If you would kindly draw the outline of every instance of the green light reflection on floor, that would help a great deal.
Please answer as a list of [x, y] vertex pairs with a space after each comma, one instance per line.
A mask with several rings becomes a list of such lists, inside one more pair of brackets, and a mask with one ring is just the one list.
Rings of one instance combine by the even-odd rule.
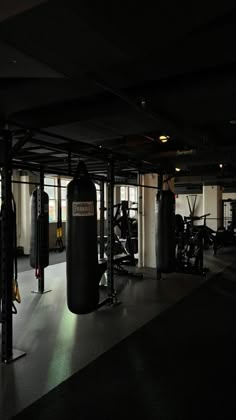
[[55, 346], [54, 350], [51, 355], [51, 360], [50, 364], [48, 368], [48, 375], [47, 383], [45, 387], [47, 389], [56, 385], [65, 379], [65, 376], [70, 376], [72, 372], [71, 371], [71, 356], [73, 352], [74, 348], [74, 341], [73, 339], [75, 335], [76, 327], [78, 323], [78, 316], [71, 313], [65, 306], [58, 328], [57, 334], [55, 334]]

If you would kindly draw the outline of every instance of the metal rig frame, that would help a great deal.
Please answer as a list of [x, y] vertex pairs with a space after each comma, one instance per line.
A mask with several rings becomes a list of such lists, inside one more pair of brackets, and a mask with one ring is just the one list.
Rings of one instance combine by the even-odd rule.
[[[108, 193], [108, 232], [107, 255], [107, 298], [98, 305], [97, 309], [106, 304], [115, 305], [119, 304], [114, 284], [113, 258], [114, 254], [113, 246], [114, 240], [114, 217], [113, 213], [114, 195], [114, 171], [122, 166], [122, 161], [126, 168], [127, 162], [127, 157], [121, 154], [111, 154], [111, 150], [88, 145], [63, 136], [59, 136], [43, 130], [36, 129], [32, 130], [25, 127], [11, 128], [9, 122], [5, 129], [0, 129], [0, 160], [2, 188], [2, 201], [4, 205], [2, 211], [1, 230], [2, 234], [1, 247], [1, 272], [2, 291], [1, 314], [2, 331], [1, 342], [1, 362], [9, 363], [18, 358], [24, 356], [24, 352], [13, 349], [13, 325], [12, 302], [13, 256], [13, 233], [11, 220], [12, 192], [12, 168], [40, 171], [40, 181], [38, 191], [38, 215], [42, 210], [42, 194], [44, 190], [44, 169], [49, 173], [72, 176], [75, 158], [82, 158], [103, 161], [105, 166], [108, 162], [107, 171], [107, 176], [94, 176], [93, 178], [100, 181], [101, 190], [100, 259], [104, 259], [104, 182], [107, 181]], [[128, 165], [132, 173], [134, 167], [144, 173], [158, 171], [158, 166], [147, 162], [129, 158]], [[28, 163], [30, 154], [25, 153], [28, 149], [24, 147], [27, 142], [35, 144], [33, 148], [29, 145], [29, 150], [37, 149], [43, 147], [49, 151], [45, 156], [36, 155], [39, 159], [37, 164]], [[60, 169], [61, 159], [49, 157], [51, 152], [62, 152], [67, 153], [67, 168]], [[44, 269], [41, 268], [38, 283], [38, 289], [35, 293], [43, 294], [47, 292], [44, 288]], [[64, 141], [64, 145], [62, 146], [42, 140], [42, 136], [48, 139], [59, 139]], [[59, 164], [58, 169], [53, 165], [56, 160]]]
[[[3, 204], [2, 208], [1, 229], [1, 280], [2, 284], [1, 321], [2, 325], [1, 348], [1, 361], [4, 363], [9, 363], [25, 355], [25, 352], [13, 349], [13, 325], [12, 302], [13, 261], [14, 256], [13, 241], [13, 228], [11, 214], [12, 216], [12, 189], [11, 185], [12, 167], [12, 158], [13, 154], [16, 149], [12, 148], [12, 139], [11, 132], [7, 130], [4, 130], [1, 142], [1, 160], [2, 171], [1, 175], [2, 179], [2, 200]], [[17, 147], [20, 147], [19, 142]]]

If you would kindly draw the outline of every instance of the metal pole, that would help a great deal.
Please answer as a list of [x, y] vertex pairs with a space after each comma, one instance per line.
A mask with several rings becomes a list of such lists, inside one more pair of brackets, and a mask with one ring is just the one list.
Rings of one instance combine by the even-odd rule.
[[2, 169], [2, 194], [1, 229], [1, 271], [2, 293], [2, 302], [1, 306], [2, 314], [2, 346], [1, 359], [3, 363], [8, 363], [24, 355], [25, 353], [15, 350], [13, 352], [13, 330], [12, 307], [12, 292], [13, 270], [13, 260], [14, 256], [13, 241], [14, 234], [13, 227], [13, 218], [12, 197], [11, 180], [12, 172], [10, 155], [12, 140], [10, 132], [8, 132], [3, 140], [3, 145], [4, 161]]
[[100, 184], [100, 259], [104, 259], [104, 253], [105, 249], [104, 242], [104, 207], [105, 209], [104, 202], [104, 181], [101, 181]]
[[114, 243], [114, 236], [113, 215], [114, 193], [114, 164], [112, 160], [108, 162], [108, 201], [107, 205], [108, 211], [108, 231], [107, 254], [107, 270], [108, 292], [108, 297], [114, 297], [115, 293], [114, 288], [114, 278], [113, 263], [114, 249], [113, 251]]
[[[37, 212], [38, 216], [42, 215], [44, 211], [43, 206], [43, 201], [44, 181], [44, 172], [43, 168], [40, 168], [40, 183], [39, 187], [37, 191]], [[38, 292], [42, 294], [44, 293], [44, 267], [41, 266], [41, 261], [40, 257], [39, 252], [37, 254], [39, 271], [38, 286]], [[37, 239], [39, 244], [41, 239], [40, 236], [40, 230], [38, 225], [38, 233], [39, 237]]]

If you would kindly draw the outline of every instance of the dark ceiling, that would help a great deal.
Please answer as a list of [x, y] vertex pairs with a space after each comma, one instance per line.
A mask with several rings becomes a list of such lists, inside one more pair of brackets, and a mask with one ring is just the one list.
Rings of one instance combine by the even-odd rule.
[[[14, 130], [14, 142], [23, 137], [26, 129], [31, 130], [27, 141], [16, 157], [15, 166], [44, 166], [46, 171], [62, 173], [73, 170], [79, 157], [86, 159], [90, 172], [105, 173], [107, 159], [113, 157], [116, 163], [116, 171], [120, 174], [128, 169], [132, 171], [160, 171], [178, 176], [195, 176], [225, 185], [236, 185], [236, 148], [235, 139], [236, 125], [229, 122], [236, 119], [236, 8], [235, 1], [202, 1], [194, 2], [184, 1], [146, 2], [142, 5], [135, 1], [119, 2], [115, 4], [110, 1], [99, 2], [86, 0], [20, 0], [1, 1], [0, 12], [0, 111], [2, 126]], [[170, 136], [169, 143], [161, 144], [158, 138], [162, 133]], [[182, 171], [175, 174], [175, 167], [179, 167]]]

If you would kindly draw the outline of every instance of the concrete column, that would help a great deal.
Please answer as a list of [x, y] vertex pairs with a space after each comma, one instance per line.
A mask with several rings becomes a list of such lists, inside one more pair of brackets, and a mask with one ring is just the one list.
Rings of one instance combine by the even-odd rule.
[[203, 186], [203, 213], [205, 214], [210, 213], [209, 219], [207, 219], [207, 226], [214, 230], [217, 230], [218, 226], [219, 228], [221, 224], [222, 212], [222, 190], [220, 186], [215, 185], [213, 186]]
[[19, 172], [18, 172], [14, 170], [13, 173], [12, 180], [12, 191], [13, 195], [16, 205], [16, 217], [17, 237], [17, 246], [19, 245], [21, 230], [21, 196], [20, 191], [21, 185], [18, 183], [13, 181], [18, 181], [19, 183], [20, 179]]
[[[20, 205], [21, 219], [20, 242], [20, 246], [24, 247], [24, 252], [27, 256], [30, 252], [30, 239], [31, 227], [30, 220], [31, 222], [30, 207], [30, 186], [27, 184], [21, 184], [21, 201]], [[22, 182], [28, 182], [29, 180], [29, 176], [22, 176], [21, 179]]]
[[[142, 187], [142, 194], [139, 193], [139, 224], [141, 219], [141, 226], [139, 227], [140, 233], [140, 237], [142, 231], [142, 236], [144, 237], [140, 238], [142, 248], [141, 247], [141, 252], [142, 260], [140, 259], [140, 265], [141, 263], [146, 267], [156, 268], [155, 242], [155, 226], [156, 222], [155, 217], [155, 202], [156, 198], [157, 190], [156, 188], [148, 188]], [[158, 174], [147, 174], [142, 177], [142, 184], [149, 186], [157, 187]], [[140, 228], [142, 225], [142, 230]]]
[[142, 268], [144, 265], [144, 209], [143, 198], [144, 190], [142, 186], [140, 186], [144, 184], [144, 177], [145, 176], [142, 175], [138, 176], [137, 183], [139, 184], [137, 192], [138, 198], [138, 267]]
[[[19, 245], [24, 247], [24, 252], [27, 256], [30, 252], [30, 246], [31, 224], [30, 198], [32, 193], [35, 188], [35, 185], [24, 184], [20, 184], [20, 205], [19, 210], [20, 214], [19, 221], [20, 228], [19, 237]], [[38, 182], [38, 177], [28, 176], [25, 175], [20, 177], [21, 182]]]

